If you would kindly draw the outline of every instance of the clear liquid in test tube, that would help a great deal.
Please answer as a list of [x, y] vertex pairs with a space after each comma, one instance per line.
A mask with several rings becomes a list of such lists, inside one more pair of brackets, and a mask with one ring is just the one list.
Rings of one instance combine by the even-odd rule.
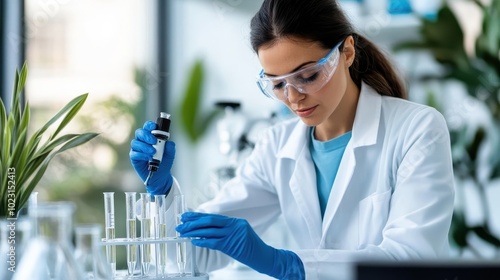
[[[137, 220], [136, 213], [136, 192], [125, 192], [126, 204], [126, 229], [127, 239], [130, 241], [135, 241], [137, 237], [136, 224]], [[131, 276], [133, 275], [137, 262], [137, 247], [136, 243], [131, 245], [127, 245], [127, 261], [128, 275]]]
[[[177, 262], [180, 275], [184, 275], [186, 267], [186, 242], [178, 242], [176, 244]], [[174, 209], [176, 220], [176, 226], [181, 225], [181, 215], [188, 210], [186, 206], [184, 195], [174, 195]], [[180, 235], [176, 232], [177, 237]]]
[[[165, 195], [155, 195], [156, 215], [156, 231], [157, 229], [156, 237], [159, 239], [163, 239], [167, 237], [166, 212]], [[166, 276], [167, 256], [167, 242], [163, 242], [159, 244], [158, 257], [158, 263], [159, 269], [158, 271], [160, 276]]]
[[[142, 240], [146, 240], [150, 239], [154, 236], [152, 233], [152, 220], [150, 208], [151, 202], [151, 195], [147, 193], [140, 193], [142, 203], [141, 206], [141, 236]], [[152, 251], [152, 244], [141, 244], [142, 250], [141, 259], [143, 275], [147, 276], [149, 273], [151, 263]]]
[[[105, 223], [106, 231], [105, 229], [106, 240], [111, 240], [115, 239], [115, 227], [114, 204], [114, 192], [104, 192], [105, 212]], [[111, 246], [107, 245], [106, 248], [106, 252], [107, 260], [110, 265], [113, 278], [116, 273], [116, 246]]]

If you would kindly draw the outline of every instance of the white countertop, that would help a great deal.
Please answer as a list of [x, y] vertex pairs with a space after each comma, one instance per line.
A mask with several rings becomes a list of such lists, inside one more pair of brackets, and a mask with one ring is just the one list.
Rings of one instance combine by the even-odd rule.
[[271, 277], [257, 272], [251, 269], [240, 264], [232, 264], [227, 267], [210, 273], [209, 274], [210, 280], [265, 280], [276, 279]]

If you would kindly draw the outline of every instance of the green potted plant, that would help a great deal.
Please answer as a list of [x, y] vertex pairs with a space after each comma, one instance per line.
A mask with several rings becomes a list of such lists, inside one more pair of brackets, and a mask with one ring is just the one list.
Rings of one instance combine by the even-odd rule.
[[[83, 144], [96, 137], [98, 133], [68, 134], [60, 135], [61, 132], [74, 117], [85, 103], [88, 94], [80, 95], [69, 102], [44, 125], [29, 136], [28, 127], [30, 123], [30, 107], [28, 102], [21, 106], [21, 94], [24, 88], [28, 72], [26, 62], [20, 72], [16, 70], [11, 106], [8, 112], [2, 99], [0, 99], [0, 206], [0, 217], [9, 218], [15, 218], [19, 212], [28, 200], [30, 195], [44, 174], [51, 160], [60, 153]], [[58, 125], [50, 135], [48, 129], [55, 126], [58, 121]]]
[[[421, 18], [421, 35], [419, 41], [405, 42], [396, 46], [395, 51], [408, 50], [424, 50], [430, 52], [434, 58], [443, 68], [443, 74], [421, 77], [425, 80], [451, 81], [458, 81], [465, 87], [469, 96], [484, 104], [488, 111], [492, 124], [488, 126], [473, 127], [467, 124], [458, 128], [451, 128], [450, 134], [452, 145], [454, 170], [457, 178], [461, 181], [472, 182], [478, 192], [484, 217], [482, 223], [473, 225], [467, 225], [464, 210], [459, 208], [455, 210], [450, 233], [451, 240], [460, 250], [467, 249], [481, 256], [469, 242], [469, 235], [473, 234], [497, 249], [500, 249], [500, 237], [495, 235], [490, 228], [492, 216], [486, 191], [489, 184], [494, 181], [500, 179], [500, 158], [497, 153], [500, 149], [500, 142], [498, 138], [500, 134], [500, 0], [491, 0], [488, 5], [476, 0], [470, 0], [481, 10], [482, 18], [482, 30], [475, 42], [475, 50], [472, 54], [467, 52], [464, 45], [464, 33], [454, 12], [446, 2], [442, 6], [438, 12], [437, 18], [432, 20]], [[485, 168], [480, 150], [488, 146], [492, 147], [492, 152], [487, 159], [489, 169], [485, 175], [478, 171]], [[457, 188], [457, 198], [467, 200], [466, 196], [458, 181]], [[432, 95], [428, 103], [441, 111], [441, 106]]]

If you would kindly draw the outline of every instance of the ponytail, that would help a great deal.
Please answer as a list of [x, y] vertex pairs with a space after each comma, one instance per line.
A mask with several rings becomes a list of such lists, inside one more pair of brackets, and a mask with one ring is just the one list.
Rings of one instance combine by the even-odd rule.
[[361, 88], [361, 82], [365, 83], [371, 87], [380, 94], [390, 96], [406, 99], [407, 96], [404, 84], [401, 78], [397, 74], [394, 67], [384, 53], [368, 39], [358, 34], [354, 34], [356, 55], [352, 65], [349, 69], [351, 77], [357, 86]]

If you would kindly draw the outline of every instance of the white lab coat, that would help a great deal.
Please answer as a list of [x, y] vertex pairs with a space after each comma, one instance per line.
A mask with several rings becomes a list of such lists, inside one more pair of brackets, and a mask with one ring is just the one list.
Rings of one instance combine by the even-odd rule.
[[[335, 279], [337, 267], [360, 257], [390, 260], [440, 258], [448, 256], [448, 231], [450, 226], [454, 202], [454, 187], [449, 135], [444, 118], [433, 108], [396, 98], [382, 96], [363, 83], [351, 138], [346, 148], [328, 202], [324, 218], [321, 218], [314, 166], [310, 155], [308, 127], [298, 119], [288, 120], [269, 129], [239, 169], [236, 178], [230, 181], [214, 199], [200, 206], [197, 210], [247, 219], [257, 233], [261, 233], [273, 223], [280, 214], [284, 216], [289, 231], [301, 248], [295, 251], [304, 264], [307, 279]], [[201, 248], [198, 252], [198, 267], [203, 271], [216, 269], [226, 265], [229, 259], [222, 253]]]

